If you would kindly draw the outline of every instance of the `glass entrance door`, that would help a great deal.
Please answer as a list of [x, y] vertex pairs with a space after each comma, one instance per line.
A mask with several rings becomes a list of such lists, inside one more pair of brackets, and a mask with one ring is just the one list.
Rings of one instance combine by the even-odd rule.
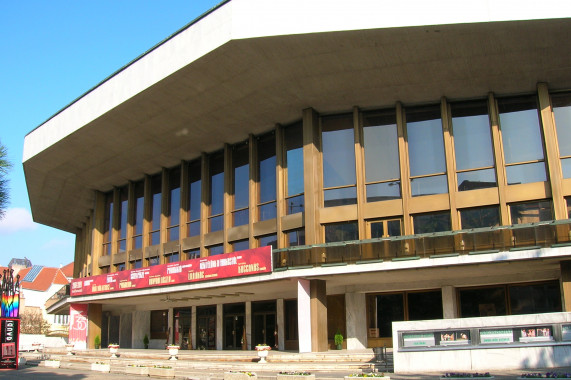
[[180, 346], [181, 349], [185, 350], [190, 349], [191, 341], [191, 309], [187, 308], [188, 309], [174, 309], [174, 343]]
[[387, 346], [392, 347], [392, 321], [405, 321], [405, 316], [404, 293], [397, 293], [395, 294], [385, 294], [377, 296], [377, 326], [379, 330], [379, 337], [385, 344], [385, 339]]
[[199, 306], [197, 309], [197, 349], [216, 350], [216, 306]]
[[258, 313], [254, 314], [253, 323], [253, 346], [260, 344], [266, 344], [273, 348], [277, 348], [276, 336], [277, 336], [276, 313]]
[[243, 315], [225, 315], [224, 318], [224, 348], [231, 350], [237, 350], [241, 349], [244, 341], [245, 325], [245, 319]]

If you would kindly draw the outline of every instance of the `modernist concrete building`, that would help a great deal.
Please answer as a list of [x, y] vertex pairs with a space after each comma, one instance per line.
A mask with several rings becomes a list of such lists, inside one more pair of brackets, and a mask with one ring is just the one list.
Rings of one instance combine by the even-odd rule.
[[[144, 335], [151, 337], [151, 347], [162, 347], [166, 341], [180, 343], [184, 348], [249, 349], [259, 343], [303, 352], [328, 350], [338, 330], [345, 336], [344, 346], [350, 350], [394, 344], [392, 322], [473, 318], [571, 311], [571, 253], [568, 222], [571, 187], [571, 30], [570, 9], [553, 2], [413, 1], [388, 2], [356, 0], [349, 2], [228, 0], [125, 66], [31, 132], [25, 139], [24, 166], [34, 220], [76, 234], [75, 273], [77, 289], [95, 284], [87, 294], [72, 294], [70, 304], [89, 304], [89, 347], [97, 334], [124, 347], [142, 348]], [[269, 244], [273, 261], [265, 273], [214, 279], [188, 273], [187, 281], [169, 282], [171, 272], [216, 255], [230, 264], [233, 251], [245, 256]], [[156, 267], [158, 279], [143, 286], [112, 287], [115, 280]]]

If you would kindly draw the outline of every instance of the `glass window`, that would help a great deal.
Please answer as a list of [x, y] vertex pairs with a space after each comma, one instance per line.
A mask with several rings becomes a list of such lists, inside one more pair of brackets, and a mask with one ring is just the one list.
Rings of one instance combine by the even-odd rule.
[[428, 291], [426, 292], [415, 292], [407, 293], [408, 316], [408, 320], [418, 320], [441, 319], [443, 318], [442, 291]]
[[144, 212], [144, 181], [140, 181], [135, 184], [135, 208], [134, 223], [133, 248], [138, 249], [142, 248], [143, 244], [142, 243]]
[[510, 310], [512, 315], [531, 314], [541, 313], [562, 312], [560, 285], [558, 281], [552, 281], [552, 282], [537, 284], [509, 285]]
[[186, 252], [187, 259], [195, 259], [200, 258], [200, 249], [194, 249]]
[[534, 97], [517, 97], [519, 98], [498, 99], [498, 105], [505, 161], [507, 181], [509, 185], [514, 184], [546, 181], [546, 176], [542, 140], [540, 129], [537, 101]]
[[341, 223], [325, 224], [325, 243], [358, 240], [358, 231], [357, 222], [345, 222]]
[[124, 271], [125, 269], [125, 263], [119, 263], [121, 264], [116, 264], [115, 267], [115, 271]]
[[119, 232], [118, 249], [120, 253], [126, 251], [127, 224], [128, 222], [128, 187], [124, 187], [119, 189], [121, 206], [119, 218]]
[[481, 101], [458, 103], [451, 103], [451, 108], [455, 155], [458, 184], [458, 190], [462, 191], [482, 188], [495, 187], [496, 183], [495, 173], [493, 169], [494, 165], [494, 160], [489, 120], [486, 100]]
[[413, 218], [414, 234], [430, 233], [447, 231], [451, 231], [451, 223], [450, 214], [447, 210], [446, 212], [440, 212], [430, 213], [415, 215]]
[[152, 266], [159, 265], [160, 263], [160, 259], [157, 255], [157, 257], [152, 257], [148, 259], [148, 266]]
[[461, 318], [475, 317], [498, 316], [507, 315], [506, 300], [506, 291], [504, 286], [497, 287], [492, 287], [469, 289], [463, 289], [459, 290], [460, 308]]
[[571, 219], [571, 197], [567, 197], [565, 198], [566, 200], [567, 206], [568, 218]]
[[258, 220], [262, 221], [276, 218], [277, 214], [276, 201], [276, 148], [275, 135], [272, 131], [272, 133], [259, 137], [257, 145], [258, 155], [259, 194], [258, 205]]
[[170, 254], [166, 255], [165, 256], [165, 262], [167, 263], [171, 263], [178, 262], [179, 260], [179, 254], [178, 252]]
[[169, 171], [169, 186], [168, 209], [169, 214], [168, 219], [168, 236], [167, 241], [174, 241], [179, 240], [180, 209], [180, 179], [181, 175], [180, 168], [176, 168]]
[[249, 146], [247, 143], [244, 143], [233, 146], [232, 151], [233, 181], [234, 206], [233, 211], [233, 225], [236, 226], [244, 225], [249, 223], [249, 212], [248, 208], [249, 202]]
[[277, 236], [276, 234], [273, 234], [264, 236], [258, 238], [258, 241], [259, 247], [270, 246], [272, 246], [273, 249], [277, 249]]
[[356, 204], [356, 185], [355, 158], [355, 141], [353, 123], [353, 114], [348, 115], [332, 116], [322, 118], [322, 146], [323, 168], [324, 203], [325, 207], [330, 207], [351, 204]]
[[462, 229], [468, 229], [484, 227], [488, 227], [499, 226], [500, 224], [499, 210], [498, 206], [491, 206], [489, 207], [482, 207], [466, 209], [460, 210], [460, 213]]
[[400, 198], [401, 194], [400, 183], [400, 169], [398, 145], [398, 135], [395, 111], [386, 111], [368, 112], [363, 115], [363, 123], [365, 162], [365, 172], [366, 182], [367, 202], [373, 202]]
[[305, 245], [305, 231], [304, 227], [299, 229], [293, 230], [287, 232], [287, 235], [288, 247], [291, 247]]
[[223, 215], [224, 211], [224, 152], [219, 152], [210, 156], [210, 196], [209, 201], [210, 201], [209, 224], [209, 232], [221, 231], [224, 227]]
[[412, 196], [416, 196], [445, 193], [448, 193], [442, 128], [442, 124], [439, 106], [430, 106], [407, 109], [406, 114], [406, 123], [410, 165], [411, 189]]
[[138, 259], [140, 260], [135, 260], [131, 262], [131, 268], [133, 269], [137, 269], [142, 268], [142, 260]]
[[149, 244], [152, 245], [160, 244], [161, 205], [162, 199], [161, 174], [157, 174], [151, 178], [151, 188], [152, 196], [151, 201], [152, 219], [150, 235], [150, 240]]
[[213, 246], [207, 248], [210, 257], [211, 256], [222, 254], [224, 253], [224, 248], [222, 244]]
[[294, 213], [303, 212], [304, 175], [303, 164], [303, 130], [302, 123], [299, 122], [284, 128], [284, 143], [286, 152], [285, 157], [285, 166], [287, 170], [286, 197], [289, 201], [290, 197], [301, 196], [301, 201], [294, 202], [302, 208], [287, 208], [287, 212], [293, 211]]
[[111, 255], [111, 244], [113, 224], [114, 205], [113, 202], [113, 192], [110, 192], [105, 195], [105, 215], [104, 219], [105, 223], [104, 224], [103, 251], [103, 255]]
[[371, 238], [380, 238], [394, 236], [401, 236], [401, 219], [388, 219], [384, 220], [374, 221], [370, 222]]
[[189, 205], [190, 209], [188, 213], [188, 221], [189, 225], [188, 232], [188, 236], [200, 236], [200, 226], [202, 194], [201, 169], [201, 163], [199, 159], [189, 164]]
[[245, 250], [249, 249], [249, 240], [247, 239], [245, 240], [237, 241], [232, 243], [233, 249], [234, 252], [239, 251]]
[[567, 93], [561, 94], [552, 94], [552, 104], [557, 133], [563, 176], [565, 178], [571, 178], [571, 94]]
[[538, 201], [522, 203], [510, 204], [511, 224], [521, 224], [553, 220], [551, 201], [543, 200], [545, 201]]

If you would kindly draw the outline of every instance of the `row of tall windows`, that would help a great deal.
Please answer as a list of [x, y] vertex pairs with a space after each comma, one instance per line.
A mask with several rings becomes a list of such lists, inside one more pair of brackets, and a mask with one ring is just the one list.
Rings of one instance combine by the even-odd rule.
[[[457, 192], [498, 187], [498, 172], [505, 176], [505, 186], [547, 181], [546, 156], [537, 97], [533, 95], [496, 99], [493, 105], [486, 99], [421, 106], [405, 107], [401, 117], [396, 113], [401, 108], [361, 112], [359, 124], [353, 113], [320, 117], [320, 127], [322, 167], [323, 207], [357, 204], [357, 156], [362, 145], [364, 154], [363, 170], [365, 202], [379, 202], [403, 198], [402, 172], [409, 176], [408, 191], [410, 197], [448, 193], [453, 183]], [[248, 141], [208, 155], [204, 164], [200, 159], [188, 164], [187, 199], [181, 200], [181, 168], [168, 170], [168, 186], [163, 186], [161, 174], [152, 176], [150, 182], [150, 198], [145, 209], [145, 187], [143, 181], [135, 183], [131, 220], [128, 216], [128, 186], [108, 194], [105, 208], [103, 246], [104, 254], [111, 254], [113, 241], [112, 226], [116, 228], [117, 252], [126, 251], [128, 219], [133, 224], [131, 247], [135, 249], [161, 243], [162, 200], [166, 199], [167, 242], [248, 224], [254, 209], [254, 221], [274, 220], [277, 215], [277, 149], [282, 149], [283, 162], [285, 215], [304, 211], [304, 188], [303, 127], [300, 121], [283, 129], [282, 146], [276, 148], [275, 131], [254, 138], [254, 148], [250, 147]], [[356, 222], [349, 221], [324, 225], [325, 242], [374, 237], [396, 236], [403, 233], [402, 214], [367, 222], [367, 236], [359, 236]], [[551, 95], [563, 179], [571, 177], [571, 93], [559, 93]], [[553, 219], [550, 199], [533, 200], [508, 204], [512, 224]], [[483, 202], [482, 206], [458, 210], [461, 229], [500, 225], [499, 204]], [[451, 230], [451, 215], [449, 210], [411, 215], [415, 234]], [[285, 231], [289, 246], [305, 244], [305, 230]], [[231, 225], [225, 225], [225, 192], [231, 195], [229, 209]], [[201, 205], [206, 204], [206, 231], [201, 231]], [[235, 250], [247, 247], [248, 240], [230, 242]], [[207, 247], [210, 254], [223, 253], [222, 245]], [[276, 235], [259, 237], [260, 242], [277, 242]], [[256, 202], [250, 206], [251, 182], [255, 186]], [[498, 122], [498, 138], [493, 137], [492, 119]], [[182, 204], [187, 206], [186, 220], [180, 221]], [[143, 222], [149, 218], [148, 236], [143, 235]], [[207, 182], [208, 194], [202, 194], [204, 178]], [[182, 237], [181, 226], [185, 223], [186, 234]], [[229, 164], [230, 173], [225, 175], [225, 167]], [[501, 156], [504, 166], [495, 162]], [[446, 145], [447, 132], [451, 143]]]

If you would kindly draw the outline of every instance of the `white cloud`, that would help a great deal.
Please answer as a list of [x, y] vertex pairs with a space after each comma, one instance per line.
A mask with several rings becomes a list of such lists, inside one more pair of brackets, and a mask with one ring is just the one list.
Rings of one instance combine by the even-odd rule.
[[10, 208], [6, 210], [4, 217], [0, 221], [0, 234], [5, 235], [27, 230], [32, 230], [36, 229], [38, 225], [34, 222], [31, 213], [27, 210], [23, 208]]

